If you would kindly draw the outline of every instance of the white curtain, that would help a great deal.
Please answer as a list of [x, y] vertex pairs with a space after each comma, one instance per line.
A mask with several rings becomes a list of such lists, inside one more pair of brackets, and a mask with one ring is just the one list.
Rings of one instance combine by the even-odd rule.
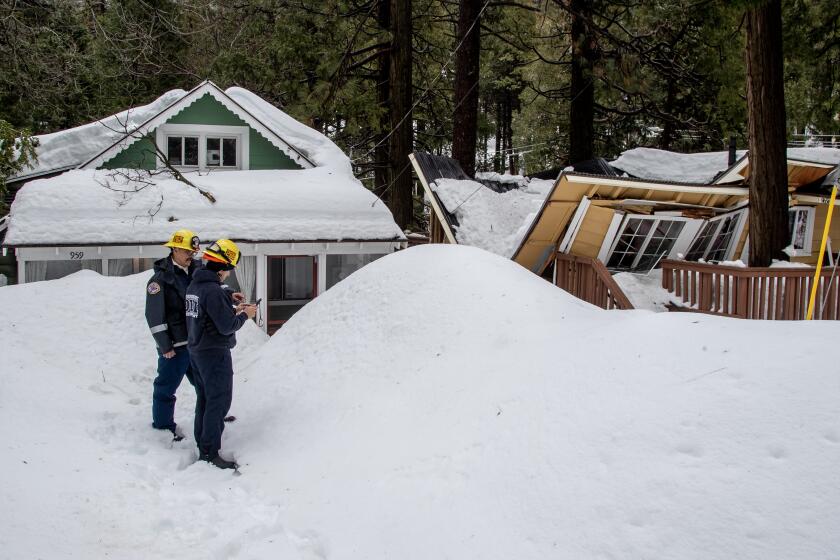
[[119, 276], [119, 277], [131, 275], [134, 269], [132, 258], [126, 258], [122, 259], [108, 259], [108, 276]]
[[25, 282], [29, 282], [42, 281], [46, 279], [47, 267], [48, 261], [25, 261]]
[[256, 256], [243, 256], [238, 264], [236, 268], [236, 276], [241, 290], [245, 297], [245, 302], [254, 302], [253, 297], [255, 293], [256, 260]]

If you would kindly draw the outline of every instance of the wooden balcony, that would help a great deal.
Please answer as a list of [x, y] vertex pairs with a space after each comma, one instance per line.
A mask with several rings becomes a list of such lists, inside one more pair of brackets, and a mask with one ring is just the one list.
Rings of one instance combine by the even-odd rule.
[[596, 259], [561, 253], [556, 253], [556, 273], [555, 284], [566, 291], [581, 299], [604, 309], [633, 309], [632, 305], [604, 265]]
[[[663, 260], [662, 264], [662, 286], [682, 302], [684, 307], [674, 310], [693, 311], [749, 319], [782, 320], [805, 320], [815, 270], [811, 268], [766, 268], [734, 267], [684, 261]], [[814, 310], [814, 319], [836, 320], [840, 318], [840, 273], [833, 277], [833, 268], [826, 268], [821, 274]]]

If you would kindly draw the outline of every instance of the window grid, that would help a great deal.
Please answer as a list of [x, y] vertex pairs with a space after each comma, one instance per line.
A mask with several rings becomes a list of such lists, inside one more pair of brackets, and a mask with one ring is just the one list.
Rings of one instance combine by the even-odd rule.
[[615, 270], [647, 270], [653, 267], [663, 255], [670, 253], [685, 225], [685, 221], [671, 218], [655, 217], [634, 218], [629, 218], [620, 234], [607, 262], [607, 268]]

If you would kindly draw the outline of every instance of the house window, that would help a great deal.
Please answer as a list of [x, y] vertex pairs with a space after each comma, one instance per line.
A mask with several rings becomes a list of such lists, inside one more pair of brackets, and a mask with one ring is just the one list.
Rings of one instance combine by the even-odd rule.
[[268, 300], [268, 328], [270, 334], [280, 327], [316, 295], [318, 282], [317, 273], [317, 256], [268, 256], [267, 292]]
[[731, 258], [731, 252], [740, 233], [745, 210], [740, 210], [707, 220], [691, 244], [686, 255], [686, 260], [695, 260], [704, 259], [710, 261], [722, 261]]
[[237, 167], [237, 138], [233, 137], [222, 138], [218, 137], [208, 137], [206, 139], [206, 165], [209, 167]]
[[793, 249], [793, 256], [807, 256], [811, 254], [811, 249], [813, 237], [814, 207], [794, 206], [789, 209], [789, 229], [791, 238], [790, 243]]
[[613, 270], [650, 270], [663, 258], [668, 256], [673, 249], [685, 225], [685, 219], [672, 217], [648, 216], [634, 216], [627, 218], [607, 261], [607, 267]]
[[163, 124], [156, 130], [156, 142], [168, 160], [168, 164], [178, 168], [205, 170], [218, 170], [249, 169], [250, 150], [249, 152], [250, 127], [242, 126], [189, 124]]
[[190, 166], [197, 167], [199, 164], [199, 138], [188, 136], [167, 136], [167, 157], [170, 164], [174, 166]]

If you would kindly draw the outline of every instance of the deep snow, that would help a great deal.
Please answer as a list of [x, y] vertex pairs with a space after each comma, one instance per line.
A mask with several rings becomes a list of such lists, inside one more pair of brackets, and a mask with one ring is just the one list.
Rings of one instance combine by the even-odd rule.
[[[189, 439], [174, 445], [148, 425], [154, 350], [142, 317], [144, 275], [107, 279], [86, 271], [61, 280], [0, 288], [0, 334], [6, 355], [0, 373], [0, 431], [6, 474], [0, 493], [0, 548], [8, 558], [328, 558], [332, 559], [529, 558], [830, 559], [840, 556], [840, 384], [833, 347], [840, 333], [838, 323], [750, 322], [688, 314], [601, 311], [575, 299], [508, 260], [468, 246], [419, 246], [374, 261], [313, 301], [267, 342], [251, 324], [235, 354], [234, 422], [225, 433], [223, 448], [243, 465], [241, 478], [197, 462]], [[188, 425], [192, 398], [185, 383], [175, 418]]]
[[[330, 168], [318, 167], [304, 170], [258, 170], [184, 174], [192, 182], [212, 194], [217, 202], [211, 203], [196, 190], [166, 174], [144, 178], [145, 183], [127, 179], [124, 174], [132, 171], [72, 170], [52, 178], [31, 181], [20, 190], [11, 207], [6, 244], [111, 244], [119, 242], [160, 242], [168, 238], [175, 223], [187, 226], [203, 239], [233, 238], [254, 241], [315, 240], [377, 240], [400, 239], [404, 237], [386, 206], [357, 180]], [[62, 227], [44, 227], [57, 223]]]

